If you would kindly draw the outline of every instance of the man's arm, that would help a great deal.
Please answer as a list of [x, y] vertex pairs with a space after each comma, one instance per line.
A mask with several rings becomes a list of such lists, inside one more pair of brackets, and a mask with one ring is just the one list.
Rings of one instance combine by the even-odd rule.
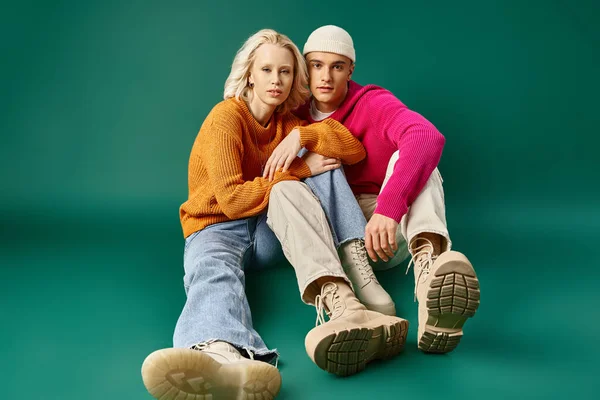
[[377, 199], [377, 206], [371, 219], [367, 225], [365, 233], [365, 240], [367, 249], [372, 259], [376, 259], [376, 255], [385, 261], [392, 256], [397, 247], [395, 235], [399, 222], [424, 187], [431, 174], [439, 163], [445, 142], [444, 136], [437, 130], [433, 124], [419, 114], [409, 109], [389, 91], [381, 90], [367, 95], [365, 106], [369, 107], [368, 114], [375, 130], [386, 140], [395, 144], [399, 152], [399, 159], [395, 164], [393, 172]]

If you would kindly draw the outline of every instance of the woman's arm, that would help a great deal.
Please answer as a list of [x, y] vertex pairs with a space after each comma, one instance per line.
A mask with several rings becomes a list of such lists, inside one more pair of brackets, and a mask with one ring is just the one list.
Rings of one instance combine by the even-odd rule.
[[332, 119], [327, 119], [323, 121], [311, 124], [306, 121], [300, 119], [292, 114], [287, 114], [284, 121], [284, 132], [289, 132], [279, 145], [274, 149], [265, 166], [263, 177], [273, 179], [275, 172], [280, 169], [285, 172], [292, 167], [292, 162], [296, 162], [296, 156], [302, 147], [306, 147], [310, 151], [330, 158], [339, 159], [345, 164], [354, 164], [364, 160], [366, 152], [362, 144], [353, 136], [351, 132], [340, 123]]
[[[238, 219], [256, 215], [263, 211], [267, 205], [271, 188], [278, 182], [286, 180], [297, 180], [301, 177], [310, 176], [310, 170], [304, 161], [299, 158], [293, 162], [291, 168], [296, 176], [289, 171], [276, 173], [272, 181], [261, 177], [257, 177], [250, 181], [244, 181], [242, 168], [243, 146], [240, 138], [235, 136], [236, 127], [226, 127], [219, 123], [212, 123], [200, 134], [199, 139], [194, 146], [193, 157], [195, 152], [196, 156], [200, 158], [207, 171], [209, 179], [217, 201], [226, 216], [232, 219]], [[241, 127], [237, 127], [238, 132]]]
[[320, 122], [311, 124], [292, 115], [293, 122], [298, 128], [301, 146], [307, 148], [308, 150], [322, 155], [328, 157], [341, 159], [343, 164], [355, 164], [363, 160], [366, 156], [366, 152], [363, 146], [344, 125], [332, 119], [326, 119]]

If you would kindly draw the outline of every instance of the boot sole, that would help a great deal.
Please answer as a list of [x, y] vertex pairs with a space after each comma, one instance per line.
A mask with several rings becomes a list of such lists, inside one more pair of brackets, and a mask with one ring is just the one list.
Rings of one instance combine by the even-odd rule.
[[264, 362], [248, 363], [221, 364], [208, 355], [197, 350], [173, 348], [154, 351], [147, 357], [142, 366], [142, 376], [144, 384], [151, 395], [157, 399], [162, 400], [184, 399], [189, 400], [208, 400], [233, 399], [237, 400], [254, 399], [270, 400], [275, 398], [281, 387], [281, 376], [276, 368]]
[[312, 360], [322, 369], [339, 376], [347, 376], [355, 374], [365, 369], [366, 364], [376, 359], [389, 359], [400, 353], [404, 347], [408, 330], [408, 321], [393, 317], [383, 316], [372, 321], [366, 326], [342, 330], [325, 336], [318, 342]]
[[480, 286], [475, 272], [469, 260], [461, 253], [450, 251], [442, 254], [435, 262], [443, 264], [434, 272], [434, 277], [430, 280], [426, 303], [428, 316], [424, 332], [419, 341], [418, 348], [424, 352], [433, 353], [448, 353], [457, 347], [463, 335], [463, 326], [468, 318], [473, 317], [480, 304]]

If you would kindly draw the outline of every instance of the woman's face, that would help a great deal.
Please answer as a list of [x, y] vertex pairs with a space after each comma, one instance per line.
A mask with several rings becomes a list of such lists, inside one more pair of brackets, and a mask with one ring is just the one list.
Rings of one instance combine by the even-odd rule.
[[250, 71], [249, 82], [254, 85], [252, 89], [254, 93], [254, 95], [251, 101], [262, 108], [265, 107], [273, 110], [287, 99], [291, 90], [294, 78], [294, 57], [290, 50], [273, 44], [262, 44], [255, 52], [255, 59]]

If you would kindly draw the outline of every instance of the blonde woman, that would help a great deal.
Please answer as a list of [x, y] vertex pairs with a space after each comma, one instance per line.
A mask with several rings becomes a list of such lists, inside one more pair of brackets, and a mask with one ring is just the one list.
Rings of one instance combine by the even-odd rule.
[[[244, 269], [254, 260], [266, 260], [282, 251], [295, 269], [302, 301], [317, 306], [321, 323], [309, 332], [306, 339], [307, 352], [318, 366], [343, 376], [362, 370], [369, 360], [392, 356], [400, 351], [404, 343], [407, 327], [406, 321], [367, 310], [356, 298], [340, 263], [326, 218], [318, 201], [301, 179], [339, 167], [341, 163], [357, 163], [365, 157], [364, 149], [348, 130], [334, 120], [308, 125], [288, 112], [307, 100], [307, 71], [300, 51], [287, 37], [272, 30], [261, 30], [249, 38], [238, 52], [225, 85], [224, 101], [216, 105], [204, 121], [192, 149], [189, 164], [189, 197], [179, 210], [185, 241], [184, 259], [186, 302], [175, 329], [174, 348], [158, 350], [148, 356], [142, 367], [143, 380], [149, 392], [157, 399], [193, 398], [231, 399], [252, 398], [273, 399], [280, 390], [281, 378], [275, 364], [279, 353], [268, 348], [254, 329], [244, 287]], [[338, 351], [338, 343], [353, 349], [348, 359], [335, 363], [328, 362]], [[303, 146], [314, 155], [301, 158], [296, 155]], [[324, 309], [329, 315], [329, 322], [324, 322], [321, 314]]]

